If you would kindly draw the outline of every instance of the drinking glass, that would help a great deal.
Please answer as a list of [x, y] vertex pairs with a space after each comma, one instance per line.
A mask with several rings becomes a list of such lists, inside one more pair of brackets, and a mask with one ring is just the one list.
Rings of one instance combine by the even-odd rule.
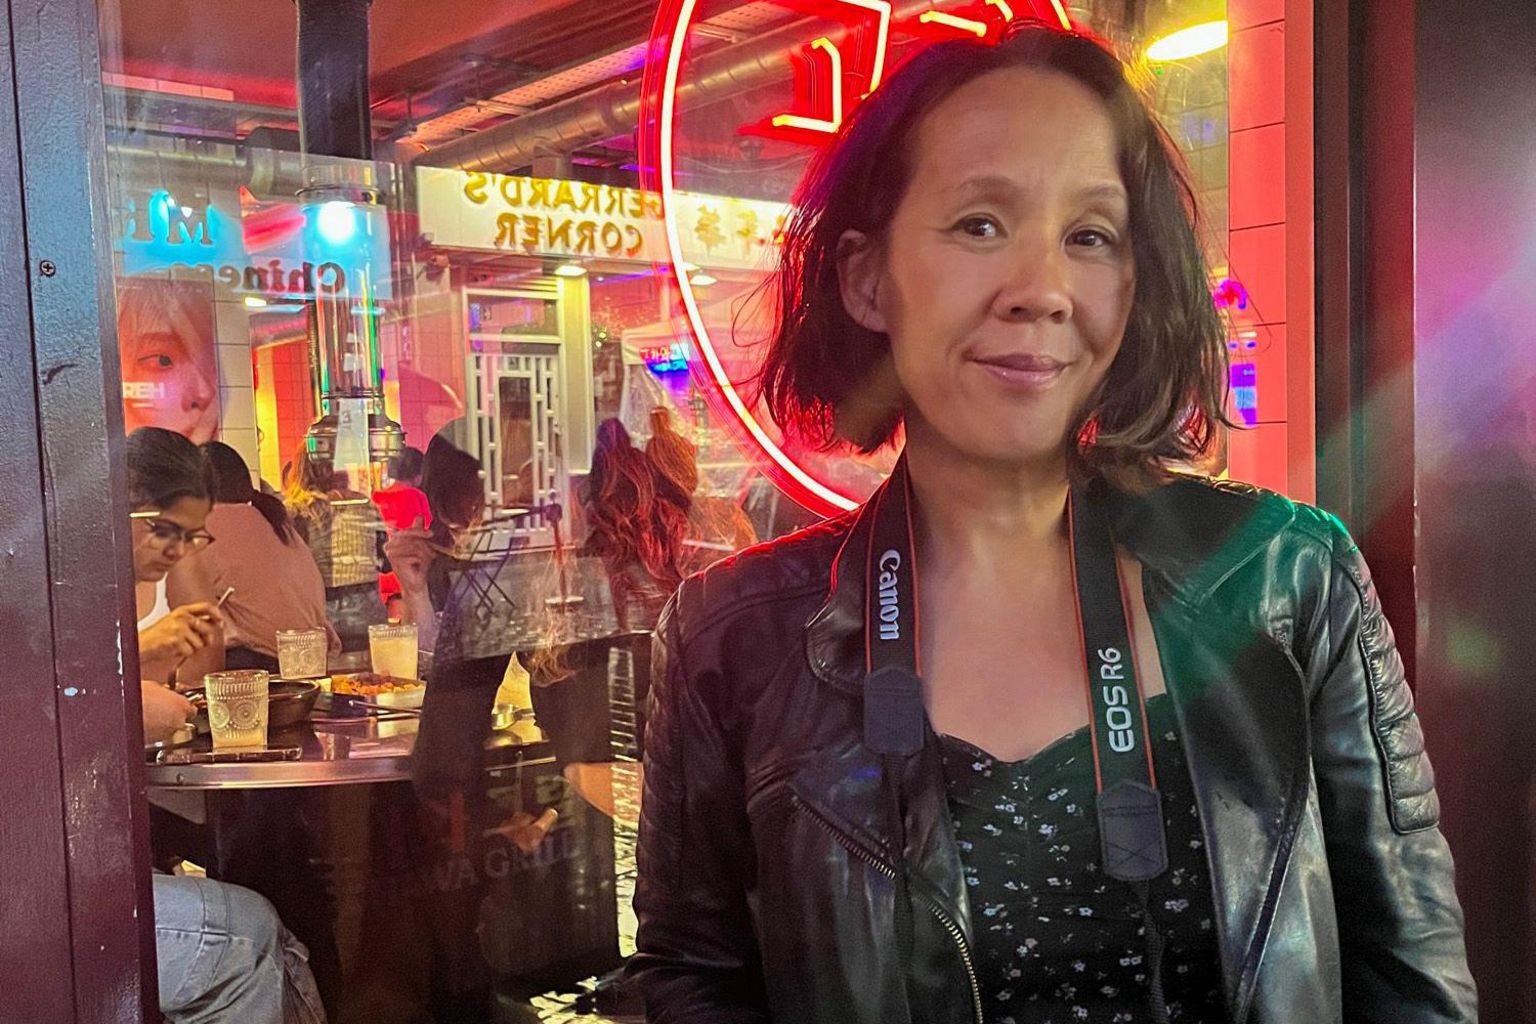
[[328, 635], [322, 627], [308, 629], [282, 630], [276, 631], [276, 646], [281, 678], [295, 680], [320, 678], [327, 675]]
[[214, 749], [263, 749], [267, 746], [269, 674], [264, 670], [235, 670], [208, 674], [203, 680]]
[[418, 666], [417, 629], [415, 624], [370, 625], [368, 629], [372, 667], [374, 673], [402, 679], [416, 679]]

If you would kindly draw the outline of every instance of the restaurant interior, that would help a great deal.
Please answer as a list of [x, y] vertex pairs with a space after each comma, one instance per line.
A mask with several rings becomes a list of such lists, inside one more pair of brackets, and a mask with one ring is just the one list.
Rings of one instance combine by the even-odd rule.
[[[802, 451], [768, 424], [749, 387], [766, 333], [772, 258], [800, 176], [843, 111], [904, 58], [935, 39], [994, 32], [1011, 16], [1064, 17], [1105, 37], [1132, 58], [1198, 186], [1213, 297], [1230, 322], [1232, 431], [1206, 470], [1315, 498], [1311, 251], [1311, 152], [1310, 53], [1283, 50], [1288, 5], [1207, 0], [987, 0], [706, 0], [687, 2], [312, 0], [223, 5], [174, 0], [110, 0], [100, 6], [110, 208], [125, 428], [158, 427], [238, 452], [255, 487], [325, 521], [329, 651], [308, 669], [280, 636], [258, 638], [296, 708], [272, 714], [260, 756], [221, 756], [215, 736], [192, 733], [146, 753], [155, 866], [237, 882], [265, 895], [304, 944], [333, 1022], [622, 1020], [640, 1012], [620, 973], [634, 942], [632, 896], [649, 640], [661, 588], [604, 558], [603, 533], [632, 508], [604, 508], [616, 468], [649, 458], [682, 499], [681, 565], [696, 568], [854, 505], [885, 477], [892, 458]], [[395, 494], [429, 494], [440, 521], [435, 646], [404, 609], [384, 555]], [[362, 582], [329, 557], [346, 530], [362, 538]], [[820, 76], [828, 52], [845, 62], [829, 96]]]

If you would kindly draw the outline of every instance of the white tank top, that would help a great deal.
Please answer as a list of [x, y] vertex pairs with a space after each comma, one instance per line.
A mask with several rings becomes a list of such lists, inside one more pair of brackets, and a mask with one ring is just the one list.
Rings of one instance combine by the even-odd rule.
[[155, 602], [151, 610], [138, 620], [137, 629], [142, 631], [152, 626], [169, 615], [171, 610], [168, 601], [166, 579], [163, 577], [155, 583]]

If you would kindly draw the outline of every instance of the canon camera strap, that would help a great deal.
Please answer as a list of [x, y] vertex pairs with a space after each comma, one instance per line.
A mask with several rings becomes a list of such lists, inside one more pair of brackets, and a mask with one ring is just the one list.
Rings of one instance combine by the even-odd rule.
[[[1144, 907], [1150, 961], [1150, 1007], [1154, 1022], [1167, 1020], [1160, 975], [1162, 938], [1150, 913], [1147, 882], [1167, 870], [1167, 852], [1160, 796], [1157, 791], [1143, 696], [1139, 684], [1128, 624], [1128, 611], [1109, 526], [1102, 509], [1075, 488], [1068, 498], [1068, 520], [1081, 647], [1086, 666], [1102, 864], [1106, 875], [1133, 885]], [[867, 553], [865, 610], [866, 676], [863, 705], [865, 746], [880, 757], [892, 821], [897, 894], [895, 917], [899, 962], [907, 979], [912, 949], [912, 908], [905, 859], [906, 831], [903, 777], [907, 759], [924, 747], [927, 723], [920, 677], [921, 645], [918, 576], [910, 480], [904, 455], [887, 483], [874, 497], [874, 521]]]
[[[1161, 875], [1167, 863], [1162, 813], [1148, 739], [1145, 707], [1137, 677], [1128, 624], [1128, 615], [1109, 526], [1101, 509], [1075, 490], [1069, 499], [1068, 514], [1080, 634], [1087, 670], [1103, 868], [1111, 878], [1138, 883]], [[920, 678], [920, 620], [910, 481], [903, 458], [878, 496], [867, 561], [865, 726], [865, 746], [883, 757], [906, 757], [922, 749], [926, 725]]]

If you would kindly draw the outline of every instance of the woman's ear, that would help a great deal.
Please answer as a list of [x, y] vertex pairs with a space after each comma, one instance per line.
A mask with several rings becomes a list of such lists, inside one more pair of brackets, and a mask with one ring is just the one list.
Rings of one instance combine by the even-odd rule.
[[884, 333], [887, 329], [885, 319], [878, 302], [880, 277], [882, 269], [879, 252], [866, 235], [856, 230], [848, 230], [840, 237], [837, 248], [837, 267], [841, 300], [848, 315], [861, 326], [873, 332]]

